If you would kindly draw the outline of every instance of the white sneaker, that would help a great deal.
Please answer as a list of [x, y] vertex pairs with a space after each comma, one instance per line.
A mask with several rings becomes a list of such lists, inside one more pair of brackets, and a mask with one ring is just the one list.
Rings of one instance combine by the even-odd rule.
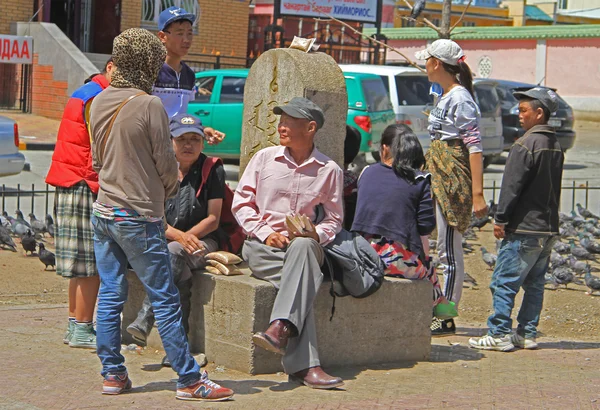
[[532, 350], [538, 348], [538, 345], [535, 338], [525, 338], [522, 336], [516, 333], [515, 333], [511, 335], [510, 339], [514, 346], [519, 348]]
[[470, 338], [469, 343], [470, 347], [478, 349], [487, 350], [501, 351], [506, 352], [513, 350], [515, 347], [511, 340], [511, 335], [506, 335], [501, 338], [495, 338], [489, 335], [484, 336], [479, 338]]

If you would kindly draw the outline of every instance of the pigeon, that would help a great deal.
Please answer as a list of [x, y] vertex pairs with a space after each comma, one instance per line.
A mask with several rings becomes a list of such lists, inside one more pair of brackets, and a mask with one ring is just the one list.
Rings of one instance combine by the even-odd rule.
[[596, 238], [600, 238], [600, 229], [597, 228], [594, 223], [590, 222], [587, 222], [583, 227], [584, 232], [585, 232], [589, 233]]
[[587, 209], [583, 207], [582, 207], [580, 203], [577, 203], [576, 205], [578, 213], [584, 218], [590, 218], [598, 220], [600, 217], [597, 216], [591, 212]]
[[490, 217], [487, 215], [481, 218], [477, 218], [474, 214], [472, 218], [469, 228], [478, 228], [479, 231], [481, 231], [481, 227], [482, 228], [491, 221]]
[[566, 237], [576, 237], [578, 233], [578, 232], [570, 223], [566, 223], [558, 229], [561, 236]]
[[463, 252], [466, 254], [472, 253], [474, 250], [470, 244], [469, 244], [465, 238], [462, 238], [462, 244]]
[[39, 258], [41, 262], [45, 265], [45, 269], [43, 270], [47, 270], [48, 266], [52, 266], [55, 270], [56, 266], [55, 257], [55, 254], [45, 249], [45, 247], [43, 243], [39, 243], [38, 245], [39, 249]]
[[488, 212], [488, 216], [492, 218], [494, 218], [498, 207], [497, 203], [496, 205], [493, 199], [489, 201]]
[[[583, 261], [578, 261], [575, 257], [571, 256], [569, 256], [569, 264], [571, 268], [575, 273], [579, 274], [583, 274], [587, 271], [586, 270], [589, 265], [587, 262]], [[597, 268], [591, 267], [590, 269], [593, 271], [598, 271], [598, 269]]]
[[0, 247], [5, 248], [3, 247], [7, 247], [12, 251], [16, 252], [16, 246], [13, 240], [10, 235], [10, 231], [5, 227], [4, 226], [0, 226]]
[[564, 265], [568, 262], [568, 259], [566, 258], [561, 257], [557, 252], [553, 251], [552, 250], [550, 257], [550, 261], [553, 267], [558, 267]]
[[573, 272], [569, 268], [565, 266], [561, 266], [553, 270], [552, 273], [553, 278], [556, 285], [565, 285], [565, 289], [569, 283], [571, 283], [575, 280], [575, 276]]
[[559, 215], [559, 220], [560, 224], [571, 222], [573, 219], [572, 217], [564, 213], [560, 212]]
[[557, 240], [553, 246], [553, 250], [559, 253], [569, 253], [570, 249], [569, 245], [565, 243]]
[[410, 16], [410, 18], [415, 19], [419, 18], [418, 17], [426, 7], [426, 1], [424, 0], [415, 0], [412, 9]]
[[600, 253], [600, 244], [594, 241], [580, 233], [578, 236], [579, 236], [579, 241], [581, 246], [591, 253], [596, 254]]
[[54, 222], [52, 216], [49, 214], [47, 214], [46, 217], [46, 223], [47, 231], [51, 237], [54, 237]]
[[487, 251], [486, 247], [481, 247], [480, 249], [482, 254], [482, 258], [484, 262], [488, 265], [490, 269], [493, 269], [496, 263], [497, 259], [497, 255], [491, 253]]
[[29, 251], [31, 255], [36, 252], [37, 243], [34, 236], [32, 235], [31, 230], [27, 230], [27, 233], [23, 236], [21, 238], [21, 245], [25, 251], [26, 256]]
[[32, 228], [36, 234], [41, 234], [43, 238], [43, 234], [47, 231], [46, 225], [43, 222], [38, 220], [32, 212], [28, 215], [30, 218], [30, 223]]
[[23, 214], [20, 210], [16, 209], [15, 213], [17, 216], [16, 221], [28, 227], [29, 228], [31, 228], [31, 225], [24, 219]]
[[600, 278], [597, 277], [592, 275], [590, 266], [588, 264], [584, 278], [586, 286], [591, 290], [586, 294], [592, 295], [595, 291], [600, 291]]
[[580, 216], [573, 210], [572, 212], [571, 210], [572, 217], [573, 217], [571, 222], [574, 227], [578, 227], [583, 225], [586, 223], [586, 219]]
[[475, 278], [474, 278], [466, 272], [464, 274], [465, 276], [464, 281], [465, 283], [469, 283], [473, 286], [475, 287], [479, 285], [478, 284]]
[[584, 248], [579, 246], [576, 246], [573, 240], [570, 240], [570, 246], [571, 254], [580, 260], [584, 259], [589, 260], [595, 260], [595, 257], [588, 251]]
[[463, 234], [463, 238], [467, 239], [468, 240], [475, 240], [477, 239], [477, 235], [476, 234], [472, 228], [468, 228]]
[[1, 215], [0, 218], [0, 226], [4, 227], [5, 228], [9, 228], [9, 230], [12, 226], [12, 225], [9, 220], [5, 216]]

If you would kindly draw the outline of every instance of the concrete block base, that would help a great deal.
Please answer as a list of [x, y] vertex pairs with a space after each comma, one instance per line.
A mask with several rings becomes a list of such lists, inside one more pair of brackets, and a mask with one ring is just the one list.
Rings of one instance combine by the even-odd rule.
[[[408, 361], [428, 361], [431, 349], [430, 335], [432, 288], [429, 282], [387, 278], [379, 291], [363, 300], [350, 297], [337, 298], [335, 314], [330, 322], [332, 298], [329, 294], [329, 283], [325, 282], [319, 291], [314, 307], [316, 314], [320, 358], [323, 366], [360, 366]], [[217, 276], [197, 271], [194, 276], [193, 283], [189, 341], [192, 352], [204, 352], [209, 360], [225, 367], [251, 374], [275, 373], [282, 370], [280, 356], [255, 347], [251, 340], [252, 334], [267, 329], [271, 311], [277, 292], [269, 283], [253, 278], [248, 275], [231, 277]], [[142, 286], [134, 272], [128, 274], [129, 285], [129, 297], [123, 312], [123, 344], [132, 342], [129, 335], [124, 330], [135, 318], [145, 294]], [[149, 346], [162, 348], [158, 332], [153, 331], [149, 339]]]

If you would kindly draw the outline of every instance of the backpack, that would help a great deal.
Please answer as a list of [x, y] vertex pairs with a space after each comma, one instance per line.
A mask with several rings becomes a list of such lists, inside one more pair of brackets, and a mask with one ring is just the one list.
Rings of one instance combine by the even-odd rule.
[[[219, 228], [216, 233], [219, 239], [219, 249], [228, 251], [235, 254], [240, 252], [246, 236], [242, 228], [240, 227], [231, 211], [234, 193], [225, 183], [225, 194], [222, 204]], [[223, 164], [220, 158], [207, 156], [202, 167], [202, 180], [195, 196], [199, 196], [203, 187], [206, 183], [213, 167], [218, 163]]]
[[335, 237], [333, 241], [324, 247], [326, 258], [326, 266], [332, 281], [330, 292], [334, 299], [332, 309], [331, 319], [335, 311], [335, 297], [351, 295], [356, 298], [364, 298], [376, 292], [383, 284], [385, 267], [380, 257], [367, 240], [357, 233], [342, 229]]

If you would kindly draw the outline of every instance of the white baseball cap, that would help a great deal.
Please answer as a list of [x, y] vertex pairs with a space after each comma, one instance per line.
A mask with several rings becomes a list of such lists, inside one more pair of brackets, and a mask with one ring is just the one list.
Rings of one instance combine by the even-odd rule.
[[463, 60], [465, 56], [461, 47], [454, 41], [446, 39], [438, 39], [427, 46], [426, 50], [422, 50], [415, 53], [416, 60], [426, 60], [431, 57], [435, 57], [445, 63], [456, 66]]

